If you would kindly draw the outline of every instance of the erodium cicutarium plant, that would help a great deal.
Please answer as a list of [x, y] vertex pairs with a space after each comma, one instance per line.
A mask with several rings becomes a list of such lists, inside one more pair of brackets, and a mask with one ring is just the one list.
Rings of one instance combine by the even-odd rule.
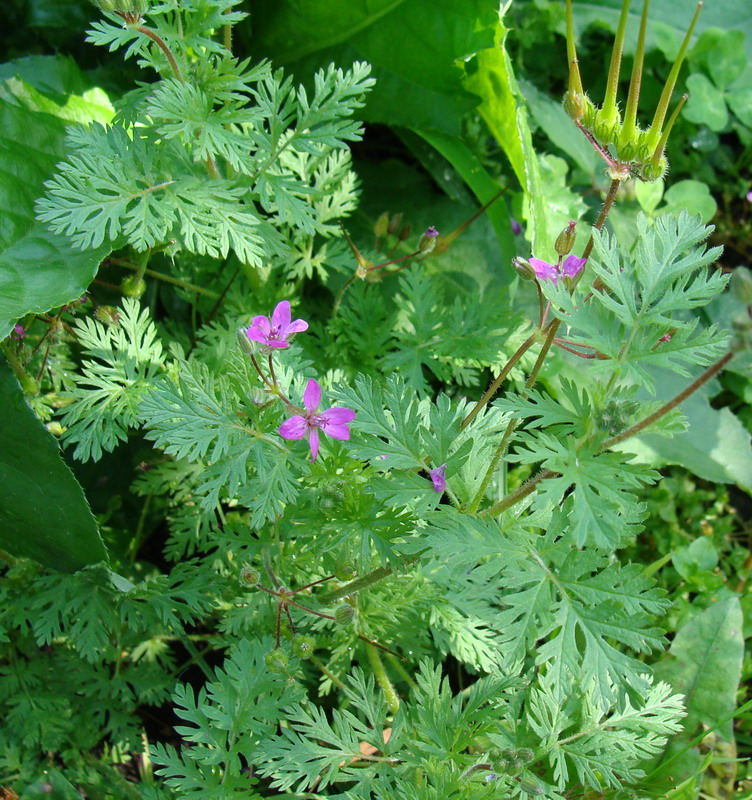
[[[49, 313], [31, 306], [13, 317], [3, 349], [35, 413], [61, 441], [92, 497], [107, 556], [84, 559], [83, 569], [61, 569], [70, 541], [40, 566], [9, 549], [0, 597], [0, 783], [23, 788], [41, 783], [59, 796], [227, 799], [239, 797], [434, 799], [654, 796], [694, 778], [678, 753], [703, 728], [667, 668], [652, 669], [667, 648], [663, 624], [672, 602], [649, 570], [625, 557], [646, 523], [645, 492], [659, 473], [629, 449], [642, 432], [671, 437], [685, 428], [678, 406], [719, 374], [745, 345], [750, 326], [747, 311], [735, 320], [733, 338], [698, 313], [727, 286], [706, 226], [689, 212], [623, 216], [612, 231], [608, 225], [629, 184], [650, 185], [667, 175], [671, 133], [684, 100], [672, 101], [696, 16], [667, 76], [649, 128], [637, 119], [648, 15], [646, 1], [625, 103], [617, 98], [629, 0], [623, 1], [603, 104], [588, 97], [579, 71], [571, 4], [567, 1], [567, 128], [601, 158], [608, 177], [593, 211], [567, 186], [559, 187], [572, 201], [560, 221], [545, 181], [525, 184], [549, 163], [535, 153], [496, 7], [480, 2], [456, 34], [488, 40], [445, 64], [466, 81], [453, 134], [425, 122], [422, 92], [395, 108], [384, 101], [395, 66], [373, 42], [379, 20], [368, 20], [351, 49], [381, 61], [376, 89], [366, 62], [309, 68], [323, 48], [307, 10], [296, 7], [295, 26], [254, 7], [251, 29], [237, 0], [103, 1], [87, 40], [138, 63], [139, 85], [116, 99], [106, 123], [70, 112], [35, 202], [36, 224], [75, 254], [101, 253], [98, 283], [85, 282]], [[364, 135], [356, 114], [393, 125], [443, 187], [466, 180], [480, 201], [465, 223], [443, 201], [410, 209], [416, 224], [391, 211], [369, 221], [373, 202], [361, 205], [349, 147]], [[484, 85], [510, 106], [521, 144], [515, 181], [494, 174], [481, 144], [499, 132]], [[393, 178], [389, 161], [364, 181], [364, 195]], [[471, 248], [480, 241], [494, 263], [484, 274]], [[271, 60], [235, 54], [254, 40]], [[388, 191], [410, 208], [412, 183]], [[278, 52], [297, 67], [288, 75], [275, 62]], [[127, 271], [117, 298], [113, 270]], [[424, 29], [398, 24], [407, 39]], [[409, 46], [391, 36], [393, 54]]]

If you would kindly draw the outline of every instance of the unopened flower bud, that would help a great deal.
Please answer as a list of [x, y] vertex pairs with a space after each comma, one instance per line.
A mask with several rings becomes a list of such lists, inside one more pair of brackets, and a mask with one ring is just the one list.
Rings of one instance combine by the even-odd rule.
[[39, 385], [35, 378], [27, 374], [25, 374], [19, 378], [19, 383], [24, 394], [28, 396], [36, 396], [39, 392]]
[[94, 4], [102, 10], [102, 11], [130, 16], [142, 16], [146, 11], [148, 7], [146, 0], [93, 0]]
[[526, 778], [519, 779], [520, 790], [528, 795], [537, 796], [544, 794], [544, 788], [540, 785]]
[[120, 326], [120, 312], [115, 308], [108, 305], [101, 305], [96, 308], [95, 313], [96, 319], [108, 325], [115, 326]]
[[292, 652], [295, 657], [306, 660], [312, 656], [315, 649], [315, 641], [313, 637], [309, 635], [298, 635], [293, 639], [292, 646]]
[[239, 583], [244, 587], [254, 587], [258, 584], [260, 577], [259, 571], [246, 564], [246, 566], [242, 567], [239, 574]]
[[143, 279], [133, 275], [124, 279], [121, 284], [121, 291], [125, 297], [140, 298], [146, 290], [146, 283]]
[[564, 96], [563, 106], [566, 113], [575, 121], [581, 121], [584, 126], [589, 129], [592, 127], [596, 111], [592, 103], [586, 94], [578, 92], [569, 92]]
[[398, 239], [400, 242], [404, 241], [409, 238], [412, 232], [413, 227], [411, 223], [405, 223], [400, 229], [398, 235]]
[[425, 255], [430, 254], [435, 249], [439, 234], [439, 233], [434, 226], [430, 226], [423, 234], [420, 239], [418, 245], [418, 250]]
[[255, 355], [255, 348], [253, 342], [249, 339], [247, 334], [248, 328], [242, 326], [237, 329], [236, 333], [237, 341], [241, 349], [248, 355]]
[[342, 604], [335, 609], [334, 614], [335, 619], [338, 624], [347, 624], [351, 622], [355, 615], [355, 611], [353, 607], [348, 604]]
[[733, 294], [742, 302], [747, 305], [752, 305], [752, 272], [747, 267], [739, 266], [733, 270], [730, 281], [730, 287]]
[[512, 259], [512, 264], [515, 270], [521, 279], [528, 281], [534, 280], [536, 273], [528, 261], [520, 257], [516, 257]]
[[567, 226], [558, 236], [555, 242], [554, 248], [557, 254], [561, 256], [569, 255], [574, 245], [576, 237], [575, 226], [576, 228], [576, 220], [570, 220]]
[[510, 217], [510, 225], [513, 233], [516, 237], [522, 233], [522, 227], [520, 223], [514, 218]]
[[391, 217], [388, 224], [388, 233], [394, 235], [399, 229], [402, 224], [403, 217], [403, 213], [399, 212]]
[[374, 233], [376, 237], [382, 237], [387, 234], [389, 226], [389, 212], [383, 212], [378, 218], [374, 226]]
[[282, 673], [287, 671], [289, 664], [289, 658], [285, 652], [279, 648], [277, 648], [268, 652], [265, 657], [265, 663], [268, 670], [273, 673]]
[[63, 435], [63, 433], [68, 429], [56, 421], [47, 422], [45, 426], [49, 432], [54, 436], [58, 437]]

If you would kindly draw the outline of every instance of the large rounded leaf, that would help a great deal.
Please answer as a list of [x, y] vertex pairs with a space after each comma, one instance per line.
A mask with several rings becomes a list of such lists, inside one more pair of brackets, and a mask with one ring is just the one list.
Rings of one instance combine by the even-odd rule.
[[0, 99], [0, 214], [4, 221], [0, 229], [0, 339], [7, 336], [18, 319], [30, 312], [42, 312], [74, 300], [86, 290], [108, 250], [106, 246], [86, 251], [75, 250], [63, 236], [52, 233], [34, 218], [34, 202], [43, 192], [43, 182], [52, 176], [56, 164], [65, 154], [63, 143], [65, 124], [54, 116], [29, 110]]
[[0, 405], [3, 409], [3, 420], [0, 426], [0, 547], [13, 555], [33, 558], [48, 567], [71, 573], [90, 564], [106, 561], [107, 553], [82, 490], [69, 468], [62, 460], [56, 440], [36, 418], [27, 404], [18, 383], [4, 360], [0, 358]]

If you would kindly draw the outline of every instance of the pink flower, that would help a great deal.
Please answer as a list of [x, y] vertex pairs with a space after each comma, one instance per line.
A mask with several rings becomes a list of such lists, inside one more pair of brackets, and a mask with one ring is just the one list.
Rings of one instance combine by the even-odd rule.
[[303, 400], [307, 413], [290, 417], [279, 428], [279, 434], [285, 439], [301, 439], [307, 435], [312, 455], [311, 462], [315, 461], [319, 447], [319, 429], [332, 438], [347, 440], [351, 437], [348, 424], [354, 420], [356, 413], [353, 409], [334, 407], [322, 412], [318, 413], [318, 409], [321, 402], [321, 386], [314, 380], [310, 378], [303, 396]]
[[445, 463], [439, 467], [430, 471], [430, 477], [432, 481], [435, 492], [443, 493], [446, 489], [446, 480], [445, 476], [447, 464]]
[[19, 323], [14, 325], [12, 334], [12, 338], [18, 340], [25, 338], [27, 334], [25, 328]]
[[529, 262], [539, 280], [552, 280], [555, 284], [560, 276], [570, 277], [574, 277], [580, 273], [586, 263], [586, 259], [571, 255], [567, 257], [562, 265], [554, 265], [536, 258], [530, 258]]
[[308, 329], [308, 323], [300, 318], [291, 322], [291, 313], [289, 300], [280, 302], [274, 310], [271, 320], [265, 316], [257, 316], [252, 319], [251, 326], [247, 329], [246, 334], [250, 340], [258, 342], [271, 349], [283, 349], [289, 346], [288, 338], [294, 334]]

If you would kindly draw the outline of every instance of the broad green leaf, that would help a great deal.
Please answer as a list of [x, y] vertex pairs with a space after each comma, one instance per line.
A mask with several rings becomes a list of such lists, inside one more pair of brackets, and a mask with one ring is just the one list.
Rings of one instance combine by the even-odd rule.
[[700, 214], [703, 223], [707, 223], [715, 216], [717, 209], [717, 203], [710, 193], [707, 183], [690, 179], [680, 181], [672, 185], [665, 193], [664, 197], [665, 205], [661, 208], [661, 212], [673, 213], [678, 216], [683, 210], [692, 215]]
[[276, 65], [292, 65], [298, 80], [329, 61], [345, 67], [357, 59], [372, 64], [376, 85], [368, 95], [361, 117], [367, 121], [444, 131], [455, 135], [459, 133], [461, 116], [477, 105], [477, 99], [462, 85], [463, 63], [478, 51], [491, 46], [499, 5], [491, 0], [465, 0], [460, 5], [452, 0], [361, 1], [343, 4], [338, 0], [313, 0], [292, 4], [264, 0], [253, 7], [253, 46], [255, 55], [266, 55]]
[[[649, 464], [657, 468], [671, 464], [679, 464], [703, 479], [721, 483], [733, 483], [752, 492], [752, 446], [749, 433], [729, 408], [713, 409], [709, 401], [713, 391], [705, 386], [681, 404], [680, 409], [689, 421], [688, 430], [671, 438], [649, 433], [630, 439], [618, 448], [637, 454], [636, 461]], [[658, 400], [667, 401], [683, 389], [689, 382], [664, 373], [656, 378], [656, 393]]]
[[504, 42], [507, 31], [499, 20], [496, 35], [495, 47], [480, 51], [477, 57], [478, 70], [465, 80], [465, 86], [483, 99], [478, 109], [499, 145], [503, 149], [524, 192], [528, 223], [526, 232], [532, 243], [532, 249], [538, 258], [553, 259], [553, 239], [547, 226], [546, 217], [545, 190], [542, 183], [537, 155], [534, 150], [523, 98], [514, 76], [510, 59], [504, 47]]
[[[498, 186], [472, 152], [460, 139], [440, 132], [415, 129], [416, 133], [437, 150], [457, 171], [473, 192], [480, 203], [484, 204], [490, 201], [498, 191]], [[493, 203], [485, 212], [492, 224], [501, 248], [503, 265], [509, 265], [515, 254], [515, 244], [509, 214], [502, 197]]]
[[742, 614], [738, 598], [732, 595], [692, 616], [675, 636], [668, 654], [655, 668], [656, 677], [667, 682], [684, 694], [687, 708], [684, 737], [688, 739], [701, 732], [703, 726], [715, 728], [719, 736], [730, 742], [732, 735], [732, 719], [741, 672], [744, 649], [742, 633]]
[[731, 30], [723, 32], [717, 47], [713, 48], [707, 55], [707, 62], [710, 74], [716, 86], [723, 90], [741, 75], [748, 62], [748, 57], [744, 50], [744, 33], [739, 30]]
[[746, 126], [752, 127], [752, 64], [747, 66], [740, 78], [735, 81], [728, 89], [725, 96], [727, 104], [736, 117]]
[[25, 109], [0, 99], [0, 212], [5, 220], [0, 232], [0, 340], [8, 335], [14, 323], [25, 314], [32, 312], [40, 313], [73, 300], [86, 290], [108, 248], [104, 247], [83, 251], [73, 249], [64, 236], [51, 233], [34, 217], [34, 202], [43, 190], [42, 183], [54, 173], [55, 164], [64, 156], [63, 141], [65, 127], [62, 121], [50, 115]]
[[[693, 1], [679, 4], [674, 0], [652, 0], [647, 35], [648, 50], [653, 46], [664, 47], [667, 39], [673, 40], [672, 55], [674, 55], [690, 23], [696, 5]], [[693, 41], [707, 29], [715, 27], [725, 30], [738, 30], [745, 35], [744, 44], [748, 57], [752, 58], [752, 14], [739, 12], [743, 9], [738, 0], [714, 0], [705, 4], [694, 32]], [[615, 31], [623, 0], [573, 0], [574, 19], [578, 37], [592, 23]], [[629, 11], [625, 47], [627, 53], [634, 52], [642, 7], [642, 3], [632, 2]]]
[[81, 95], [69, 94], [55, 98], [41, 92], [29, 83], [19, 78], [13, 77], [0, 84], [0, 97], [30, 110], [43, 112], [67, 121], [85, 124], [91, 121], [97, 121], [104, 125], [110, 122], [114, 114], [114, 110], [105, 92], [98, 88], [89, 89]]
[[3, 423], [0, 427], [0, 546], [11, 554], [35, 559], [47, 567], [66, 572], [73, 572], [84, 567], [107, 559], [107, 554], [81, 487], [61, 457], [57, 442], [36, 418], [26, 403], [20, 387], [5, 361], [0, 364], [0, 402], [3, 408]]
[[688, 77], [686, 82], [689, 98], [682, 112], [683, 116], [693, 122], [705, 125], [713, 131], [717, 132], [724, 129], [728, 120], [728, 113], [723, 95], [706, 76], [700, 73], [696, 73]]
[[652, 215], [660, 203], [664, 193], [665, 185], [663, 179], [652, 182], [635, 181], [634, 185], [636, 198], [641, 208], [648, 216]]

